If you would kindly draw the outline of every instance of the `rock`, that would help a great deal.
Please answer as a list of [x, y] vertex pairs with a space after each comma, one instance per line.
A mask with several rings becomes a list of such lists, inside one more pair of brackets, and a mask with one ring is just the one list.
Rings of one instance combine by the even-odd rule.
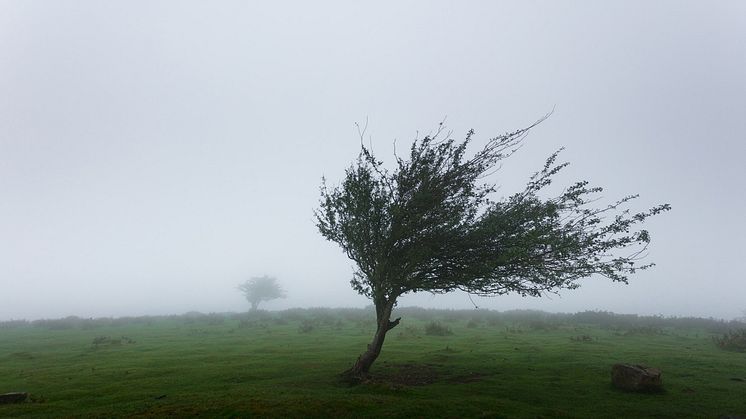
[[611, 376], [613, 385], [618, 388], [629, 391], [642, 392], [659, 392], [663, 390], [662, 385], [661, 372], [658, 368], [653, 368], [641, 365], [623, 364], [615, 364], [612, 368]]
[[4, 404], [19, 403], [24, 402], [28, 397], [28, 393], [22, 392], [12, 392], [10, 393], [0, 394], [0, 404]]

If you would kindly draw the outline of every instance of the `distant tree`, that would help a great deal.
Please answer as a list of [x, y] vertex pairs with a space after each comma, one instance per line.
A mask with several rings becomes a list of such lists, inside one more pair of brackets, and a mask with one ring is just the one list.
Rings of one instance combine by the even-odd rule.
[[260, 302], [283, 298], [286, 296], [285, 292], [277, 282], [276, 278], [267, 276], [260, 277], [254, 277], [246, 281], [238, 286], [238, 289], [243, 292], [244, 296], [251, 305], [251, 310], [253, 311], [257, 310]]
[[[499, 162], [515, 153], [529, 130], [544, 119], [528, 127], [493, 138], [474, 155], [467, 157], [467, 146], [471, 143], [474, 132], [469, 130], [464, 141], [457, 142], [443, 134], [442, 126], [435, 134], [413, 141], [407, 159], [396, 157], [396, 166], [389, 172], [364, 144], [356, 162], [348, 169], [340, 186], [330, 188], [322, 181], [320, 206], [315, 213], [318, 229], [325, 238], [338, 244], [357, 265], [351, 284], [354, 290], [374, 301], [377, 319], [377, 329], [367, 349], [344, 375], [353, 380], [363, 379], [380, 353], [387, 332], [399, 324], [400, 318], [390, 321], [391, 313], [401, 295], [417, 292], [445, 293], [456, 290], [486, 296], [517, 293], [523, 296], [540, 296], [548, 292], [577, 288], [577, 280], [595, 274], [626, 284], [628, 275], [649, 268], [654, 264], [636, 264], [651, 239], [647, 230], [632, 231], [635, 225], [670, 208], [667, 204], [634, 214], [622, 208], [637, 195], [628, 196], [607, 206], [592, 207], [602, 189], [581, 181], [566, 188], [557, 196], [546, 198], [546, 188], [568, 163], [556, 163], [559, 151], [550, 156], [542, 169], [531, 177], [523, 190], [508, 197], [493, 201], [496, 185], [484, 182], [499, 166]], [[613, 254], [624, 249], [625, 255]]]

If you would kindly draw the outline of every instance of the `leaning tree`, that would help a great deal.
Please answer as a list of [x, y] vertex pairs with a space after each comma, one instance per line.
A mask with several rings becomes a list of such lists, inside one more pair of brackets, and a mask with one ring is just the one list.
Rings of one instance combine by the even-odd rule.
[[353, 380], [363, 379], [380, 353], [386, 335], [401, 319], [391, 320], [391, 313], [401, 295], [422, 291], [444, 293], [456, 290], [483, 296], [517, 293], [523, 296], [540, 296], [545, 293], [578, 287], [577, 280], [596, 274], [625, 284], [629, 274], [652, 267], [652, 263], [638, 263], [650, 240], [649, 232], [634, 228], [649, 217], [670, 209], [667, 203], [642, 212], [632, 214], [624, 205], [638, 196], [632, 195], [605, 206], [593, 206], [603, 188], [590, 186], [587, 181], [578, 181], [552, 197], [545, 189], [568, 163], [557, 163], [558, 151], [550, 156], [541, 170], [531, 176], [524, 189], [506, 198], [493, 199], [497, 187], [485, 179], [499, 167], [500, 162], [514, 153], [530, 130], [544, 119], [528, 127], [493, 138], [473, 154], [467, 152], [475, 131], [469, 131], [464, 141], [455, 141], [440, 128], [435, 134], [414, 141], [406, 158], [396, 157], [395, 166], [390, 171], [363, 145], [357, 161], [348, 168], [341, 185], [331, 188], [322, 181], [320, 206], [315, 213], [318, 229], [325, 238], [338, 244], [357, 265], [351, 284], [354, 290], [372, 300], [376, 309], [377, 329], [367, 349], [344, 375]]
[[281, 288], [275, 277], [265, 276], [259, 277], [254, 277], [241, 284], [237, 287], [244, 295], [247, 300], [251, 305], [251, 311], [256, 311], [260, 302], [283, 298], [286, 296], [285, 291]]

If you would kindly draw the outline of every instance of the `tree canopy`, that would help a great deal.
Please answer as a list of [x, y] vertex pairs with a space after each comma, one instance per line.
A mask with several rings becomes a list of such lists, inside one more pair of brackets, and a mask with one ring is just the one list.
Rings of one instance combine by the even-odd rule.
[[582, 180], [574, 183], [555, 196], [545, 196], [556, 175], [569, 164], [557, 162], [560, 150], [550, 155], [542, 168], [530, 177], [524, 189], [507, 197], [495, 199], [496, 185], [486, 180], [499, 168], [499, 163], [517, 151], [528, 132], [544, 119], [528, 127], [489, 139], [485, 145], [469, 156], [468, 149], [473, 141], [474, 131], [469, 131], [463, 141], [457, 141], [444, 134], [443, 125], [434, 135], [413, 141], [407, 158], [395, 157], [395, 166], [391, 171], [363, 145], [358, 159], [347, 169], [341, 185], [331, 188], [323, 180], [320, 205], [315, 214], [319, 231], [325, 238], [338, 244], [357, 265], [351, 284], [355, 290], [373, 300], [378, 318], [378, 328], [373, 342], [348, 373], [358, 376], [366, 374], [379, 352], [386, 332], [399, 323], [390, 321], [391, 312], [399, 296], [415, 292], [445, 293], [456, 290], [488, 296], [512, 293], [531, 297], [578, 287], [577, 280], [597, 274], [618, 282], [627, 282], [629, 275], [654, 265], [640, 261], [650, 241], [649, 231], [635, 228], [649, 217], [671, 209], [665, 204], [634, 214], [625, 206], [638, 195], [630, 195], [604, 206], [594, 206], [602, 189]]
[[261, 277], [254, 277], [239, 285], [238, 288], [244, 295], [247, 300], [251, 305], [251, 311], [257, 310], [260, 302], [283, 298], [286, 296], [285, 292], [277, 282], [276, 278], [265, 275]]

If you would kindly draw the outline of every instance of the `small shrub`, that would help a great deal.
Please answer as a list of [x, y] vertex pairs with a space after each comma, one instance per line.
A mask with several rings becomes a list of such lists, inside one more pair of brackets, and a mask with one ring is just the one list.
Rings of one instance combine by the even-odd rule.
[[577, 335], [579, 336], [574, 336], [570, 337], [570, 340], [577, 342], [589, 342], [593, 341], [593, 338], [591, 336], [587, 335]]
[[98, 336], [94, 338], [92, 342], [93, 345], [96, 346], [107, 343], [110, 341], [110, 337], [106, 336]]
[[301, 324], [298, 329], [299, 334], [300, 333], [308, 333], [312, 332], [315, 328], [315, 326], [313, 322], [309, 320], [303, 320]]
[[480, 322], [474, 319], [471, 319], [467, 322], [466, 327], [469, 328], [475, 328], [479, 327], [480, 323]]
[[425, 327], [425, 334], [431, 336], [446, 336], [454, 334], [449, 327], [440, 323], [435, 321], [430, 321]]
[[725, 350], [740, 352], [746, 352], [746, 329], [741, 329], [734, 331], [729, 331], [720, 337], [716, 336], [713, 337], [713, 340], [718, 347]]
[[505, 328], [505, 332], [508, 333], [514, 334], [517, 333], [523, 333], [523, 331], [520, 327], [512, 326], [506, 326]]

